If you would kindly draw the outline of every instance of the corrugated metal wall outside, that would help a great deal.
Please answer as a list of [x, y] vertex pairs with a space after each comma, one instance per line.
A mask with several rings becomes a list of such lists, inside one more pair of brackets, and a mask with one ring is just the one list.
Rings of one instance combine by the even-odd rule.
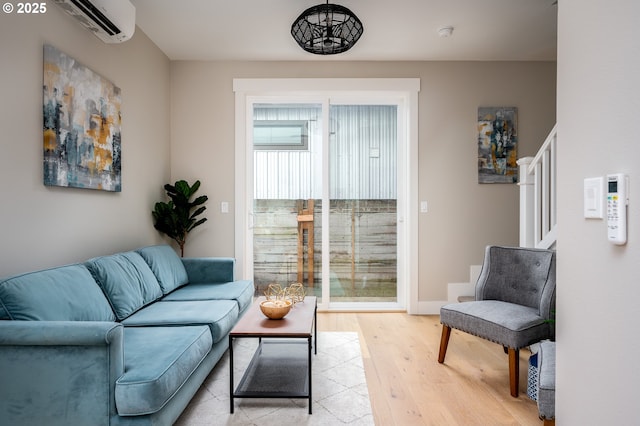
[[[331, 105], [330, 110], [330, 198], [360, 200], [397, 199], [397, 107], [390, 105]], [[309, 137], [308, 150], [303, 151], [273, 150], [254, 150], [254, 199], [320, 199], [322, 195], [321, 181], [322, 153], [321, 105], [280, 106], [268, 105], [256, 105], [254, 109], [254, 120], [309, 120]]]
[[397, 182], [397, 111], [395, 106], [347, 105], [332, 105], [330, 111], [332, 119], [330, 129], [330, 199], [357, 200], [395, 199]]

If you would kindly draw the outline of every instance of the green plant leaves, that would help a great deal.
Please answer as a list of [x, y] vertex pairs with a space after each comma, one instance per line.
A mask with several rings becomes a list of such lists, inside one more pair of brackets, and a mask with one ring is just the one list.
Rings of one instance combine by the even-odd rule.
[[152, 213], [154, 221], [154, 228], [177, 242], [181, 250], [181, 256], [184, 252], [184, 245], [186, 241], [187, 235], [191, 230], [207, 221], [207, 218], [197, 218], [206, 210], [206, 206], [202, 205], [209, 199], [206, 195], [199, 196], [192, 201], [191, 199], [200, 187], [200, 181], [198, 180], [191, 186], [186, 180], [178, 180], [173, 185], [169, 184], [164, 185], [164, 188], [171, 201], [165, 202], [157, 202], [154, 206]]

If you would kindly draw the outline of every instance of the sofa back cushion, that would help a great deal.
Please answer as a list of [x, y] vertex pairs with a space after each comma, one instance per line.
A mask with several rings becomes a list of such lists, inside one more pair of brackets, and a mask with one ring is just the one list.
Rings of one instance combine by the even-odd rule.
[[0, 300], [0, 320], [9, 320], [10, 318], [9, 314], [8, 313], [5, 309]]
[[122, 320], [143, 307], [162, 297], [162, 291], [156, 277], [142, 257], [134, 251], [116, 254], [89, 259], [85, 264], [103, 291], [112, 306], [118, 320]]
[[4, 310], [7, 319], [20, 320], [67, 321], [115, 321], [115, 315], [103, 293], [84, 265], [76, 264], [28, 273], [0, 280], [0, 313]]
[[167, 245], [159, 245], [146, 247], [136, 250], [147, 263], [155, 275], [164, 294], [167, 294], [189, 282], [186, 270], [182, 261], [171, 247]]

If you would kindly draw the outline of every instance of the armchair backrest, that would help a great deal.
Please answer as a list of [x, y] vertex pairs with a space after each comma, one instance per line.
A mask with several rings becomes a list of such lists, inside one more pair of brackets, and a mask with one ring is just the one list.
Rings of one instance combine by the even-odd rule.
[[539, 315], [545, 318], [550, 318], [552, 310], [555, 306], [555, 288], [556, 284], [555, 271], [555, 250], [550, 250], [515, 247], [487, 246], [481, 272], [476, 285], [476, 300], [498, 300], [531, 307], [539, 310]]

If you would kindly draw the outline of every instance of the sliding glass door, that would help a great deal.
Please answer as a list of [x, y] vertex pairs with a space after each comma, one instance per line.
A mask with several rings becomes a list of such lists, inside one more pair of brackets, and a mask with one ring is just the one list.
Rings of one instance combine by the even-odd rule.
[[322, 104], [310, 103], [274, 103], [253, 103], [252, 122], [253, 194], [252, 207], [253, 261], [254, 281], [259, 293], [263, 292], [271, 282], [286, 286], [296, 282], [304, 283], [308, 295], [316, 295], [322, 300], [321, 274], [322, 266], [322, 164], [324, 144], [323, 139], [323, 117]]
[[330, 301], [342, 303], [376, 303], [397, 302], [397, 125], [398, 117], [396, 105], [384, 105], [332, 104], [329, 108], [329, 195]]
[[251, 239], [254, 283], [260, 295], [271, 282], [285, 286], [298, 281], [305, 286], [308, 295], [318, 296], [321, 307], [350, 309], [398, 306], [398, 123], [400, 115], [397, 104], [337, 102], [325, 99], [321, 102], [282, 102], [277, 98], [250, 102], [251, 120], [248, 138], [252, 168]]

